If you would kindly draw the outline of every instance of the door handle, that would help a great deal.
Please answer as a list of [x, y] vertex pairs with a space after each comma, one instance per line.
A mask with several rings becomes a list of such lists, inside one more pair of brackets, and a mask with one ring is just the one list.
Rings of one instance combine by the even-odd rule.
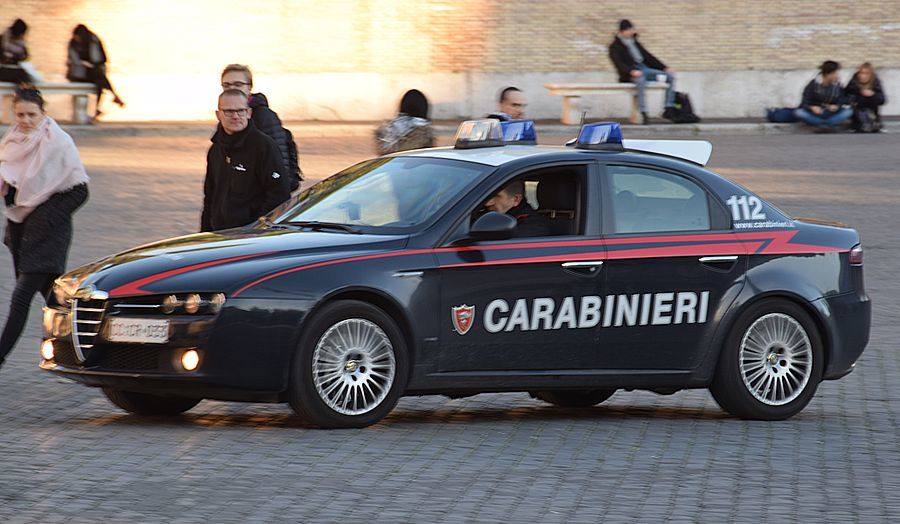
[[702, 263], [708, 264], [713, 263], [730, 263], [736, 261], [739, 257], [736, 255], [732, 255], [730, 256], [708, 256], [700, 257], [699, 260]]
[[566, 262], [561, 264], [562, 267], [566, 269], [595, 269], [599, 268], [603, 265], [604, 261], [579, 261], [577, 262]]

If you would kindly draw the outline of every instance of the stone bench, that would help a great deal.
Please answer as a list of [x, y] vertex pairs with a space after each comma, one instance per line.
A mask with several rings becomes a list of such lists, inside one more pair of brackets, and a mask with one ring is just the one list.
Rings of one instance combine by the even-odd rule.
[[[36, 84], [37, 89], [39, 89], [44, 96], [55, 94], [71, 95], [73, 97], [72, 104], [72, 122], [78, 124], [87, 124], [92, 122], [87, 113], [88, 109], [88, 96], [96, 93], [96, 85], [88, 83], [70, 83], [44, 83]], [[12, 83], [4, 82], [0, 82], [0, 108], [7, 107], [7, 98], [11, 99], [14, 94], [16, 85]], [[8, 116], [12, 116], [11, 108]], [[13, 122], [12, 117], [8, 121]]]
[[[632, 98], [632, 105], [630, 119], [631, 123], [638, 123], [639, 111], [637, 100], [637, 86], [632, 83], [615, 83], [592, 83], [570, 84], [544, 84], [550, 95], [563, 97], [561, 123], [566, 124], [578, 124], [581, 119], [581, 113], [580, 100], [582, 96], [598, 94], [629, 94]], [[646, 82], [646, 89], [664, 91], [669, 87], [666, 82]]]

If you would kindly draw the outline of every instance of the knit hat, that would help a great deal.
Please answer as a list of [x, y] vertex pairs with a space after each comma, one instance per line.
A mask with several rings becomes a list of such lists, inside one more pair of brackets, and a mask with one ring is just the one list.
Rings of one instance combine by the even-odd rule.
[[621, 19], [619, 23], [619, 30], [622, 31], [633, 28], [633, 25], [629, 20], [625, 19]]

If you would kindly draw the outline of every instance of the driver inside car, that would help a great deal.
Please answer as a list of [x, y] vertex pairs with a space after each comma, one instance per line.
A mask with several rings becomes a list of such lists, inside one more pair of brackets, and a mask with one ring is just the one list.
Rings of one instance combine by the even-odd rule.
[[484, 203], [484, 210], [509, 214], [517, 220], [517, 224], [512, 237], [535, 237], [551, 235], [548, 220], [529, 205], [525, 198], [525, 188], [524, 181], [518, 180], [512, 182], [501, 189]]

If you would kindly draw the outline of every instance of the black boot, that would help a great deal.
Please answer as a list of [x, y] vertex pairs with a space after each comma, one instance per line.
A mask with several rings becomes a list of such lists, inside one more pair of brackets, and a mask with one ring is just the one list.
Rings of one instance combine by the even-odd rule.
[[649, 118], [647, 112], [641, 112], [641, 116], [640, 123], [641, 125], [645, 125], [649, 124]]

